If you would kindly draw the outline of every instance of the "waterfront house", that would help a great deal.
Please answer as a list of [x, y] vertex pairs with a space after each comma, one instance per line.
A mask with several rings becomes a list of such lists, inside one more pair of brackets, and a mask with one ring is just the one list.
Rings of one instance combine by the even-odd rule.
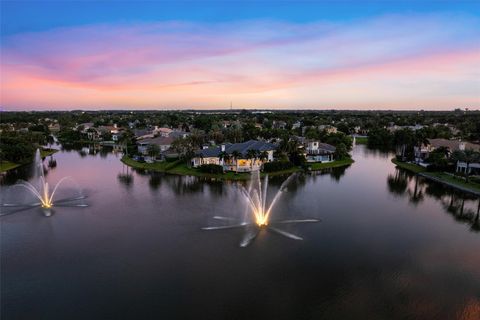
[[305, 142], [305, 156], [307, 162], [330, 162], [334, 161], [334, 156], [336, 149], [335, 147], [329, 144], [313, 140]]
[[[437, 149], [442, 147], [446, 149], [448, 157], [454, 152], [457, 151], [474, 150], [472, 151], [480, 152], [480, 145], [466, 141], [457, 140], [439, 139], [428, 139], [428, 143], [424, 144], [419, 147], [414, 147], [415, 159], [415, 163], [425, 166], [429, 164], [424, 162], [429, 158], [430, 153]], [[467, 169], [467, 163], [458, 161], [456, 164], [456, 171], [459, 172], [465, 173]], [[469, 173], [480, 173], [480, 163], [470, 163], [469, 168]]]
[[148, 155], [149, 151], [149, 146], [151, 145], [157, 145], [160, 153], [159, 155], [162, 159], [166, 151], [170, 149], [171, 145], [175, 138], [169, 137], [157, 136], [159, 137], [150, 138], [146, 138], [139, 141], [137, 143], [138, 152], [143, 155]]
[[137, 140], [140, 140], [148, 138], [152, 138], [154, 137], [154, 133], [153, 128], [144, 128], [142, 129], [136, 129], [133, 131], [134, 135]]
[[416, 146], [414, 149], [415, 159], [416, 163], [423, 163], [429, 157], [430, 153], [437, 149], [441, 147], [445, 148], [450, 154], [456, 151], [473, 150], [479, 152], [480, 150], [480, 145], [465, 141], [458, 140], [438, 139], [427, 139], [428, 143], [423, 143], [420, 147]]
[[[205, 147], [197, 152], [195, 156], [191, 161], [192, 167], [197, 167], [206, 164], [213, 164], [223, 166], [225, 171], [246, 172], [260, 170], [262, 166], [265, 162], [273, 161], [273, 154], [277, 147], [275, 144], [256, 140], [251, 140], [244, 142], [231, 144], [229, 143], [218, 146], [210, 147]], [[255, 157], [252, 157], [253, 152], [257, 153]]]

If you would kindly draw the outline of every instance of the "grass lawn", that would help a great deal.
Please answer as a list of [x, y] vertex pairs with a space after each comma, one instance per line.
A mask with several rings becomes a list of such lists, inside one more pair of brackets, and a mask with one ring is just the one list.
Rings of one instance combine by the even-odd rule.
[[53, 154], [59, 151], [59, 150], [51, 148], [52, 149], [40, 149], [40, 153], [42, 158], [44, 158]]
[[298, 167], [294, 167], [289, 169], [279, 171], [271, 172], [268, 173], [262, 172], [261, 175], [263, 177], [267, 175], [270, 176], [275, 176], [289, 174], [296, 172], [303, 170], [302, 169]]
[[166, 172], [181, 175], [186, 175], [202, 177], [229, 180], [247, 180], [251, 177], [249, 173], [236, 173], [231, 171], [221, 174], [216, 174], [204, 173], [197, 169], [192, 167], [188, 167], [185, 163], [180, 163]]
[[420, 166], [415, 164], [398, 161], [397, 159], [393, 158], [391, 161], [396, 165], [401, 168], [405, 169], [414, 173], [421, 173], [426, 171], [426, 168]]
[[421, 175], [428, 177], [436, 178], [442, 182], [448, 183], [452, 185], [452, 186], [456, 186], [478, 192], [480, 192], [480, 184], [475, 182], [470, 181], [467, 183], [464, 179], [460, 177], [456, 177], [443, 172], [425, 172]]
[[[202, 172], [196, 168], [188, 167], [186, 163], [180, 160], [173, 162], [158, 162], [150, 164], [148, 163], [142, 163], [134, 160], [128, 157], [123, 157], [121, 161], [126, 164], [134, 168], [154, 171], [180, 175], [185, 175], [218, 179], [227, 180], [234, 180], [238, 181], [250, 179], [250, 173], [237, 173], [230, 171], [220, 174], [211, 174]], [[269, 176], [273, 176], [293, 173], [301, 170], [299, 167], [295, 167], [291, 169], [268, 173]], [[261, 176], [267, 175], [267, 173], [262, 173]]]
[[1, 161], [0, 164], [0, 172], [4, 172], [18, 167], [22, 165], [20, 164], [15, 163], [8, 161]]
[[356, 137], [355, 142], [356, 140], [356, 144], [367, 144], [368, 142], [368, 137]]
[[120, 160], [125, 164], [134, 168], [148, 170], [160, 172], [164, 172], [180, 163], [179, 162], [178, 160], [174, 162], [167, 162], [165, 161], [152, 163], [140, 162], [134, 160], [129, 157], [125, 156]]
[[[1, 161], [0, 164], [0, 172], [4, 172], [18, 167], [24, 165], [25, 163], [20, 164], [11, 162], [9, 161]], [[57, 152], [59, 151], [56, 149], [51, 149], [43, 150], [45, 149], [40, 149], [41, 157], [44, 158]]]
[[354, 160], [350, 158], [350, 159], [339, 160], [331, 162], [325, 163], [314, 163], [310, 165], [311, 170], [315, 171], [316, 170], [320, 170], [324, 169], [340, 167], [347, 166], [353, 163], [355, 161]]
[[426, 168], [419, 166], [415, 164], [407, 163], [399, 161], [394, 158], [391, 161], [399, 167], [417, 174], [421, 174], [421, 176], [449, 185], [456, 188], [466, 190], [470, 190], [474, 192], [480, 192], [480, 184], [475, 182], [467, 182], [460, 177], [456, 177], [452, 175], [442, 172], [427, 172]]

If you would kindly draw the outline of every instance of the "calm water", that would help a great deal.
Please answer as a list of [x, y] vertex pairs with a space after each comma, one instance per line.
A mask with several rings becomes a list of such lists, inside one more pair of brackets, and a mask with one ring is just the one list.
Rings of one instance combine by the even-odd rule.
[[[201, 231], [201, 227], [215, 224], [213, 215], [242, 216], [245, 206], [236, 183], [208, 182], [190, 177], [154, 175], [138, 172], [131, 173], [131, 178], [125, 178], [128, 169], [121, 164], [117, 155], [107, 152], [90, 155], [76, 151], [56, 153], [57, 167], [48, 171], [47, 180], [55, 182], [65, 175], [72, 175], [88, 196], [89, 208], [57, 208], [53, 217], [45, 218], [37, 208], [1, 217], [1, 315], [3, 319], [364, 319], [478, 319], [480, 315], [480, 237], [478, 219], [478, 201], [397, 170], [389, 160], [391, 155], [369, 151], [361, 145], [354, 149], [355, 162], [351, 167], [322, 174], [298, 175], [273, 211], [273, 217], [320, 218], [322, 223], [289, 226], [288, 230], [303, 237], [305, 241], [295, 241], [264, 231], [248, 248], [238, 248], [243, 230]], [[2, 197], [12, 196], [7, 186], [20, 175], [3, 178]], [[284, 178], [271, 179], [270, 196], [278, 189]], [[74, 190], [67, 184], [62, 193]]]

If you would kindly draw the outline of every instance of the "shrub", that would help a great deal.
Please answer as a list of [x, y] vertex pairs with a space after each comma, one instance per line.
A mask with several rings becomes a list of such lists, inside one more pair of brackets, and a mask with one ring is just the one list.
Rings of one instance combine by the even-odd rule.
[[288, 161], [276, 161], [272, 162], [268, 162], [263, 165], [263, 170], [266, 172], [273, 172], [278, 171], [287, 170], [295, 166], [294, 165], [294, 164]]
[[470, 181], [476, 183], [480, 184], [480, 177], [470, 177]]
[[204, 173], [217, 174], [222, 174], [223, 172], [223, 167], [219, 165], [213, 164], [204, 164], [206, 165], [201, 165], [198, 170]]

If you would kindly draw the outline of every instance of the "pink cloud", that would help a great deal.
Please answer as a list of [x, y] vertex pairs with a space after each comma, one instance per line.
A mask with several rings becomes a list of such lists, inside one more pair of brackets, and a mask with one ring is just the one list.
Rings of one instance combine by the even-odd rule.
[[[289, 107], [293, 106], [316, 107], [327, 107], [326, 103], [347, 108], [366, 105], [373, 107], [394, 106], [405, 102], [401, 97], [408, 93], [410, 104], [397, 107], [410, 108], [420, 105], [435, 108], [445, 108], [464, 103], [480, 105], [478, 93], [478, 76], [473, 73], [480, 65], [479, 27], [479, 21], [470, 18], [460, 20], [442, 16], [422, 16], [412, 17], [390, 16], [347, 24], [295, 24], [266, 21], [258, 21], [211, 25], [174, 22], [136, 25], [101, 25], [53, 30], [39, 33], [19, 34], [6, 39], [2, 44], [1, 104], [8, 109], [21, 108], [126, 107], [223, 107], [233, 98], [240, 107]], [[373, 92], [376, 86], [392, 93], [389, 98]], [[407, 86], [409, 82], [421, 86], [413, 90]], [[443, 99], [435, 98], [436, 90], [440, 93]], [[329, 91], [319, 95], [326, 86]]]

